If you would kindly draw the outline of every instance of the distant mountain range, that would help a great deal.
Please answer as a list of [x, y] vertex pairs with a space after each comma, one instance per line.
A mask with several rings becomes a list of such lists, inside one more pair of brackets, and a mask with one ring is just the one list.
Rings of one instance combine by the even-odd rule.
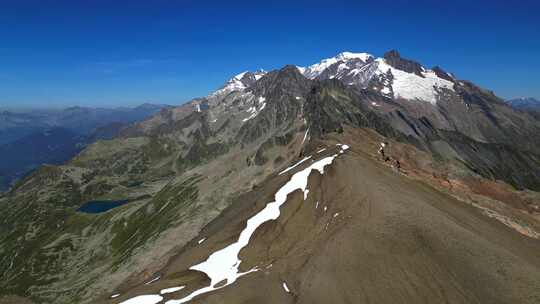
[[87, 145], [99, 139], [111, 139], [124, 127], [131, 123], [143, 120], [168, 107], [164, 105], [144, 104], [133, 108], [104, 108], [72, 107], [60, 110], [27, 110], [23, 112], [9, 111], [0, 112], [0, 190], [4, 190], [16, 180], [40, 165], [45, 164], [59, 164], [69, 159], [78, 153]]
[[513, 99], [507, 101], [511, 106], [517, 109], [524, 110], [536, 111], [540, 111], [540, 100], [530, 97], [523, 97], [519, 98]]
[[55, 127], [41, 131], [33, 133], [9, 143], [0, 146], [0, 181], [1, 185], [5, 189], [11, 183], [42, 164], [59, 164], [69, 159], [81, 151], [88, 142], [84, 136], [76, 134], [65, 128]]
[[60, 127], [65, 128], [77, 134], [84, 135], [93, 132], [96, 128], [104, 126], [111, 123], [120, 123], [127, 124], [144, 119], [158, 112], [162, 109], [168, 107], [167, 105], [150, 104], [146, 103], [136, 107], [131, 108], [127, 107], [114, 108], [71, 107], [63, 109], [44, 109], [12, 110], [5, 110], [0, 112], [0, 144], [2, 144], [19, 139], [36, 131], [40, 131], [46, 128]]

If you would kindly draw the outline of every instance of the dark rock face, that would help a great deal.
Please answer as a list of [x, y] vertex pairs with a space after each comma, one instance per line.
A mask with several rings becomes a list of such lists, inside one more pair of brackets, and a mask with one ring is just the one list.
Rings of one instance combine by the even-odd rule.
[[[410, 143], [424, 150], [436, 153], [431, 147], [431, 142], [446, 141], [466, 163], [470, 170], [487, 178], [504, 180], [519, 189], [540, 189], [539, 159], [540, 151], [540, 127], [533, 118], [513, 110], [491, 92], [480, 88], [466, 80], [456, 84], [453, 92], [441, 92], [439, 102], [435, 105], [417, 101], [397, 101], [382, 95], [377, 91], [370, 89], [380, 81], [388, 81], [377, 78], [365, 90], [346, 85], [338, 79], [310, 80], [302, 76], [295, 67], [288, 66], [280, 70], [271, 72], [253, 85], [249, 90], [258, 96], [266, 96], [268, 107], [255, 119], [245, 124], [238, 135], [247, 142], [252, 142], [271, 130], [290, 128], [300, 115], [306, 118], [310, 136], [317, 138], [333, 132], [340, 132], [345, 125], [371, 128], [386, 136]], [[421, 72], [421, 67], [418, 63], [401, 58], [396, 51], [391, 51], [384, 56], [395, 67], [412, 73]], [[435, 67], [434, 71], [440, 78], [455, 82], [454, 78], [439, 67]], [[267, 162], [261, 151], [257, 156], [257, 164]], [[386, 110], [371, 106], [372, 102], [384, 106]]]
[[292, 127], [294, 121], [301, 115], [303, 102], [296, 97], [304, 96], [309, 92], [311, 85], [311, 81], [302, 75], [295, 66], [286, 66], [280, 70], [270, 72], [262, 78], [253, 86], [248, 90], [257, 96], [264, 96], [266, 101], [267, 106], [258, 116], [244, 124], [240, 129], [237, 138], [240, 142], [247, 143], [252, 142], [272, 130], [287, 130]]
[[397, 50], [392, 50], [384, 53], [384, 58], [387, 62], [389, 64], [393, 67], [410, 73], [413, 73], [421, 77], [425, 77], [422, 74], [423, 69], [421, 65], [414, 61], [402, 58]]
[[[529, 189], [540, 191], [540, 154], [520, 149], [519, 146], [515, 146], [507, 144], [485, 143], [475, 141], [458, 132], [438, 131], [440, 139], [448, 143], [462, 158], [465, 165], [474, 172], [489, 179], [499, 180], [503, 180], [520, 190]], [[437, 154], [436, 150], [431, 152]]]
[[454, 82], [454, 78], [440, 67], [438, 66], [434, 66], [432, 69], [438, 77], [439, 77], [446, 80]]
[[244, 75], [240, 80], [242, 83], [248, 87], [254, 84], [257, 80], [254, 73], [250, 72], [248, 72], [244, 74]]

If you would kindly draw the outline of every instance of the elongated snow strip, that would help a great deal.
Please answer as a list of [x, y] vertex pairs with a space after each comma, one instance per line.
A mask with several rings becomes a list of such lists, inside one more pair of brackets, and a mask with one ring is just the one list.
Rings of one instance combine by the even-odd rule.
[[284, 290], [288, 293], [290, 293], [290, 289], [289, 289], [287, 284], [285, 283], [287, 282], [283, 282], [282, 285]]
[[163, 297], [159, 295], [142, 295], [135, 297], [122, 302], [119, 304], [156, 304], [162, 301]]
[[[308, 167], [292, 175], [289, 181], [276, 192], [273, 202], [268, 203], [265, 208], [248, 220], [246, 227], [240, 234], [238, 241], [210, 255], [207, 260], [189, 268], [205, 273], [211, 280], [210, 286], [199, 289], [181, 299], [167, 301], [166, 304], [178, 304], [185, 303], [200, 295], [223, 288], [235, 282], [239, 277], [259, 270], [255, 268], [243, 273], [239, 272], [239, 268], [241, 261], [238, 256], [242, 248], [247, 246], [252, 235], [259, 226], [268, 221], [277, 219], [280, 214], [280, 206], [286, 202], [287, 195], [297, 190], [303, 191], [304, 195], [304, 201], [307, 197], [307, 191], [308, 178], [312, 170], [316, 170], [323, 174], [326, 166], [331, 164], [339, 154], [335, 154], [324, 158], [313, 163]], [[342, 146], [342, 153], [349, 146]]]
[[281, 175], [293, 169], [301, 164], [306, 161], [312, 158], [312, 156], [309, 156], [299, 161], [295, 164], [280, 172], [278, 175]]
[[302, 144], [304, 144], [304, 142], [305, 142], [309, 132], [309, 128], [307, 129], [302, 141]]
[[166, 294], [175, 292], [181, 290], [185, 288], [185, 286], [177, 286], [179, 287], [174, 287], [163, 289], [160, 291], [160, 294]]
[[148, 285], [153, 283], [159, 280], [160, 278], [160, 276], [158, 276], [153, 279], [145, 283], [145, 285]]

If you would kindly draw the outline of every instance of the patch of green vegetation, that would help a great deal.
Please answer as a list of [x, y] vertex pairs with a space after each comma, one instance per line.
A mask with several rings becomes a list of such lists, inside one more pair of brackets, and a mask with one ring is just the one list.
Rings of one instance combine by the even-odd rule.
[[142, 147], [143, 154], [145, 160], [149, 161], [153, 161], [161, 159], [169, 156], [174, 145], [168, 139], [159, 137], [150, 137], [150, 142]]
[[133, 213], [128, 218], [116, 222], [112, 228], [112, 232], [114, 236], [111, 242], [112, 251], [115, 259], [113, 267], [117, 267], [138, 248], [143, 245], [149, 240], [157, 237], [160, 233], [168, 228], [174, 222], [182, 219], [179, 215], [182, 210], [184, 214], [188, 214], [193, 204], [196, 200], [198, 196], [198, 189], [196, 185], [203, 178], [200, 176], [194, 176], [187, 179], [182, 183], [174, 185], [172, 184], [165, 187], [153, 197], [153, 199]]
[[132, 188], [140, 186], [145, 182], [142, 180], [127, 180], [129, 181], [124, 181], [120, 183], [123, 186], [128, 188]]
[[224, 154], [228, 152], [230, 148], [228, 144], [218, 142], [207, 144], [202, 140], [196, 140], [188, 152], [184, 157], [177, 157], [176, 165], [179, 170], [183, 170], [194, 167], [201, 164], [205, 163], [215, 158], [220, 155]]

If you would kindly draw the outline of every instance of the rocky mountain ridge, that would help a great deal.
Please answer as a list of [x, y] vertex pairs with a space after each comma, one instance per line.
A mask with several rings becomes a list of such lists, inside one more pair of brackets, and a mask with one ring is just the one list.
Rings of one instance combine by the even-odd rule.
[[[0, 290], [2, 295], [14, 295], [40, 303], [129, 303], [145, 298], [160, 303], [202, 302], [317, 303], [328, 300], [316, 290], [333, 282], [364, 282], [366, 289], [336, 287], [344, 298], [332, 297], [337, 302], [358, 301], [366, 297], [388, 304], [403, 298], [404, 293], [385, 290], [408, 290], [405, 302], [416, 303], [424, 297], [467, 303], [485, 299], [495, 303], [534, 303], [536, 274], [527, 275], [531, 269], [538, 269], [539, 207], [540, 159], [537, 146], [539, 125], [529, 114], [515, 111], [490, 92], [436, 68], [428, 69], [391, 51], [383, 58], [347, 52], [305, 69], [290, 65], [274, 71], [242, 74], [230, 80], [221, 90], [178, 107], [164, 109], [150, 118], [122, 130], [118, 137], [92, 144], [64, 165], [41, 167], [0, 198], [0, 205], [11, 207], [0, 217]], [[243, 262], [229, 281], [216, 282], [210, 272], [192, 268], [239, 239], [249, 220], [279, 197], [282, 214], [256, 228], [249, 241], [236, 257]], [[88, 214], [78, 211], [85, 202], [104, 203], [122, 200], [128, 202], [102, 213]], [[298, 175], [302, 175], [300, 191], [278, 192]], [[387, 280], [393, 276], [428, 277], [439, 286], [418, 280]], [[390, 143], [387, 153], [392, 161], [384, 161], [377, 152], [382, 141]], [[269, 286], [262, 296], [249, 291], [254, 285]], [[390, 164], [399, 160], [403, 166], [402, 175], [392, 171]], [[303, 171], [321, 162], [325, 164], [322, 169]], [[361, 263], [354, 258], [358, 252], [370, 263]], [[501, 249], [501, 244], [511, 244], [512, 254]], [[494, 286], [503, 286], [496, 295], [490, 294]], [[330, 164], [322, 160], [337, 155]], [[499, 266], [503, 277], [492, 271]], [[360, 234], [353, 243], [344, 241]], [[403, 92], [415, 92], [414, 99]], [[377, 276], [383, 269], [389, 276]], [[527, 289], [529, 297], [517, 291]], [[408, 89], [400, 84], [410, 80]], [[325, 271], [317, 275], [317, 265]]]

